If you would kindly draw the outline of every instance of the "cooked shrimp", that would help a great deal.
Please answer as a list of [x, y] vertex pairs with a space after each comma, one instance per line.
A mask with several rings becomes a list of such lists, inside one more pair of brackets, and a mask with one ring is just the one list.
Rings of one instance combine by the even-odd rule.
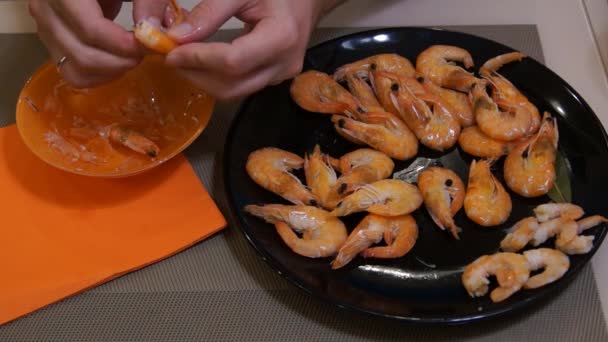
[[367, 248], [362, 253], [363, 258], [398, 258], [403, 256], [409, 252], [414, 246], [418, 237], [418, 227], [414, 218], [410, 215], [402, 215], [404, 216], [390, 217], [386, 218], [384, 237], [387, 246], [380, 246]]
[[371, 183], [387, 178], [392, 174], [394, 167], [394, 163], [390, 157], [383, 153], [372, 149], [362, 148], [343, 155], [340, 159], [340, 167], [342, 174], [336, 181], [337, 192], [341, 195], [351, 194], [358, 186]]
[[422, 85], [414, 78], [383, 71], [374, 70], [374, 71], [370, 73], [373, 89], [380, 103], [385, 110], [395, 115], [400, 116], [400, 112], [396, 95], [399, 87], [406, 87], [409, 93], [413, 94], [414, 96], [427, 93]]
[[398, 114], [419, 139], [421, 143], [430, 148], [435, 150], [442, 151], [449, 149], [456, 143], [460, 132], [460, 125], [452, 115], [450, 107], [440, 98], [429, 93], [415, 94], [402, 78], [398, 78], [393, 75], [384, 73], [374, 73], [374, 77], [378, 79], [376, 86], [376, 91], [382, 94], [390, 94], [379, 97], [382, 104], [389, 100], [391, 110], [395, 110]]
[[583, 216], [584, 212], [583, 208], [577, 205], [570, 203], [546, 203], [538, 206], [533, 210], [539, 222], [544, 222], [555, 218], [560, 217], [568, 219], [577, 220]]
[[549, 192], [553, 186], [556, 178], [555, 164], [558, 142], [558, 132], [556, 120], [547, 113], [545, 113], [543, 124], [535, 136], [520, 143], [510, 152], [505, 161], [504, 166], [504, 176], [507, 186], [512, 190], [522, 196], [527, 197], [537, 197], [545, 194]]
[[508, 218], [512, 209], [512, 203], [509, 195], [499, 181], [491, 172], [490, 167], [492, 161], [485, 160], [473, 161], [470, 167], [468, 185], [464, 201], [464, 207], [466, 215], [473, 221], [478, 224], [484, 226], [495, 226], [504, 223]]
[[291, 170], [303, 168], [304, 160], [300, 157], [292, 153], [276, 148], [269, 147], [257, 150], [251, 153], [248, 157], [246, 165], [246, 169], [250, 177], [260, 186], [282, 197], [288, 201], [295, 204], [301, 205], [305, 204], [315, 206], [319, 203], [318, 198], [306, 188], [297, 177], [290, 173]]
[[463, 151], [473, 156], [484, 158], [498, 158], [509, 153], [514, 146], [514, 143], [494, 139], [489, 137], [480, 130], [478, 126], [471, 126], [463, 129], [458, 140], [459, 144]]
[[373, 244], [379, 243], [382, 239], [388, 224], [387, 223], [388, 219], [385, 217], [372, 214], [368, 214], [357, 226], [348, 237], [345, 243], [341, 246], [335, 259], [331, 263], [332, 269], [337, 269], [342, 267], [349, 263], [358, 254]]
[[384, 109], [378, 101], [374, 92], [370, 85], [359, 75], [355, 73], [356, 74], [346, 74], [346, 79], [348, 88], [352, 95], [358, 99], [363, 108], [367, 112], [373, 112], [384, 111]]
[[516, 292], [520, 290], [524, 284], [528, 281], [530, 272], [529, 265], [526, 258], [520, 254], [510, 253], [499, 253], [491, 255], [483, 255], [467, 266], [464, 271], [462, 277], [462, 282], [470, 297], [479, 297], [484, 295], [488, 292], [489, 282], [488, 277], [492, 275], [496, 276], [499, 286], [491, 292], [490, 297], [493, 302], [499, 302], [506, 299]]
[[122, 145], [138, 153], [154, 158], [160, 153], [160, 148], [154, 142], [135, 130], [119, 125], [110, 125], [107, 135], [110, 140], [114, 142]]
[[507, 79], [496, 71], [504, 65], [516, 61], [520, 61], [527, 56], [519, 52], [514, 52], [497, 56], [487, 61], [480, 69], [480, 74], [490, 82], [494, 90], [493, 97], [498, 106], [504, 110], [514, 111], [518, 108], [522, 108], [529, 112], [531, 117], [531, 122], [527, 134], [531, 135], [537, 132], [540, 126], [541, 117], [537, 108]]
[[[275, 224], [275, 228], [283, 240], [294, 252], [307, 257], [313, 258], [328, 257], [336, 254], [338, 250], [346, 240], [348, 235], [345, 225], [337, 218], [329, 214], [328, 212], [318, 208], [309, 206], [291, 206], [275, 204], [261, 206], [253, 205], [249, 205], [245, 207], [245, 211], [255, 216], [262, 218], [269, 223]], [[294, 231], [302, 234], [302, 239]]]
[[405, 160], [413, 158], [418, 152], [419, 143], [416, 137], [406, 125], [401, 120], [390, 113], [386, 112], [377, 112], [373, 113], [362, 113], [360, 121], [337, 115], [332, 116], [332, 121], [337, 132], [348, 140], [356, 144], [367, 145], [397, 160]]
[[418, 186], [422, 194], [426, 208], [434, 222], [443, 230], [447, 228], [456, 239], [460, 239], [458, 235], [461, 230], [455, 223], [453, 217], [463, 206], [465, 195], [465, 185], [457, 174], [451, 170], [439, 167], [428, 167], [418, 175]]
[[443, 99], [452, 109], [452, 115], [457, 119], [461, 126], [466, 127], [472, 126], [475, 122], [475, 120], [471, 105], [467, 95], [453, 90], [440, 87], [433, 82], [422, 77], [419, 77], [418, 80], [423, 86], [426, 91]]
[[556, 281], [562, 277], [567, 271], [570, 265], [570, 262], [568, 256], [558, 250], [546, 248], [525, 251], [523, 254], [527, 260], [531, 271], [534, 271], [545, 268], [543, 272], [533, 276], [528, 279], [523, 286], [526, 289], [535, 289]]
[[586, 230], [608, 221], [605, 217], [597, 215], [578, 220], [575, 225], [571, 224], [563, 227], [562, 228], [556, 240], [556, 247], [560, 250], [568, 254], [586, 254], [592, 249], [593, 245], [594, 236], [580, 236], [581, 233]]
[[356, 191], [346, 197], [338, 203], [336, 209], [332, 210], [332, 215], [339, 216], [345, 216], [353, 213], [365, 211], [379, 215], [386, 216], [397, 216], [409, 214], [420, 207], [423, 201], [421, 194], [416, 186], [400, 180], [392, 179], [385, 179], [359, 187]]
[[508, 234], [503, 239], [500, 244], [500, 248], [506, 252], [516, 252], [522, 249], [533, 239], [535, 231], [539, 228], [539, 223], [535, 217], [528, 217], [519, 221], [513, 226]]
[[[151, 50], [161, 54], [167, 54], [177, 47], [177, 43], [170, 38], [163, 30], [160, 26], [160, 22], [158, 23], [152, 22], [148, 19], [143, 19], [136, 24], [134, 30], [134, 36], [142, 45]], [[175, 14], [175, 17], [173, 23], [175, 25], [183, 21], [185, 17], [181, 7], [176, 0], [170, 0], [169, 5]]]
[[491, 138], [506, 141], [511, 141], [519, 139], [523, 137], [529, 132], [531, 123], [531, 114], [526, 110], [519, 107], [511, 112], [503, 112], [495, 102], [489, 97], [486, 89], [487, 85], [484, 81], [474, 84], [469, 94], [470, 100], [473, 105], [473, 110], [477, 124], [482, 132]]
[[408, 59], [397, 54], [392, 54], [379, 54], [351, 63], [344, 65], [336, 70], [334, 77], [336, 80], [341, 81], [345, 79], [347, 74], [353, 74], [366, 75], [373, 70], [384, 71], [399, 75], [403, 75], [409, 77], [413, 77], [415, 73], [414, 67]]
[[571, 225], [576, 231], [576, 222], [572, 220], [566, 219], [559, 217], [539, 224], [538, 228], [534, 232], [533, 236], [530, 242], [534, 247], [536, 247], [553, 237], [558, 235], [562, 229], [569, 230], [568, 225]]
[[319, 200], [319, 204], [324, 208], [329, 210], [333, 209], [334, 205], [338, 201], [338, 197], [334, 190], [338, 178], [336, 173], [329, 163], [327, 155], [321, 153], [320, 146], [316, 145], [311, 155], [306, 155], [304, 161], [304, 167], [306, 182], [312, 193]]
[[310, 112], [329, 114], [345, 114], [351, 117], [356, 117], [364, 110], [356, 98], [332, 78], [328, 75], [322, 72], [312, 70], [306, 71], [295, 77], [290, 88], [290, 93], [293, 100], [302, 108]]
[[416, 63], [416, 70], [425, 77], [442, 87], [448, 88], [464, 92], [468, 92], [473, 84], [478, 81], [473, 74], [458, 66], [453, 63], [454, 61], [463, 63], [465, 68], [469, 69], [475, 65], [469, 52], [461, 48], [455, 46], [439, 45], [435, 45], [428, 48], [418, 55]]

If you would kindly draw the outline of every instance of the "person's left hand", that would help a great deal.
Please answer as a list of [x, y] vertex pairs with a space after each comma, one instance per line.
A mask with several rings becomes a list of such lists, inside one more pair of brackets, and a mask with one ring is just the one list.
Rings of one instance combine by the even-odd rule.
[[[282, 0], [205, 0], [192, 9], [184, 22], [171, 28], [168, 33], [181, 45], [167, 55], [167, 63], [178, 68], [185, 77], [214, 97], [225, 100], [241, 97], [252, 93], [270, 84], [276, 84], [297, 74], [301, 71], [305, 52], [311, 32], [323, 14], [327, 12], [339, 2], [334, 0], [310, 0], [304, 1]], [[245, 33], [230, 43], [212, 42], [202, 42], [214, 33], [233, 15], [245, 23]]]

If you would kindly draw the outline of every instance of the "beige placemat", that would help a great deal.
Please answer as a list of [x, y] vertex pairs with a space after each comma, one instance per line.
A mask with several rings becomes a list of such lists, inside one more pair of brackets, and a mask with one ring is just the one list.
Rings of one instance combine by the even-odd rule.
[[[590, 265], [555, 299], [522, 315], [469, 326], [436, 328], [406, 326], [398, 322], [365, 316], [341, 310], [307, 296], [271, 270], [257, 255], [234, 224], [235, 220], [229, 214], [222, 184], [221, 159], [226, 134], [238, 104], [220, 104], [205, 132], [186, 152], [201, 179], [229, 220], [230, 226], [224, 232], [169, 259], [54, 305], [0, 328], [0, 341], [289, 341], [361, 341], [382, 339], [408, 341], [472, 340], [477, 341], [608, 341], [608, 335], [602, 314], [598, 293]], [[47, 57], [34, 35], [0, 35], [0, 74], [4, 84], [0, 97], [0, 126], [14, 122], [14, 106], [19, 89], [29, 73]], [[540, 61], [544, 58], [535, 26], [468, 26], [448, 28], [489, 38], [519, 49]], [[311, 43], [317, 42], [363, 29], [322, 29], [316, 31]], [[231, 39], [237, 32], [227, 31], [216, 36], [218, 40]]]

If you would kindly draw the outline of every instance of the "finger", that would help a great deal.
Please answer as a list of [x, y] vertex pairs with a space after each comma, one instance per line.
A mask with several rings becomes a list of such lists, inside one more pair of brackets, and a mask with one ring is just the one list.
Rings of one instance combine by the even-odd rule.
[[156, 18], [160, 21], [164, 17], [166, 9], [168, 5], [170, 0], [133, 0], [133, 18], [135, 23], [145, 19], [152, 18], [150, 17]]
[[171, 28], [168, 33], [171, 37], [180, 43], [186, 43], [205, 40], [216, 31], [235, 13], [243, 6], [244, 2], [240, 1], [212, 0], [203, 0], [198, 5], [193, 8], [186, 18], [184, 22]]
[[78, 1], [68, 0], [49, 2], [49, 3], [57, 15], [62, 18], [84, 43], [91, 46], [110, 52], [117, 55], [128, 57], [139, 57], [140, 50], [136, 41], [134, 35], [112, 21], [104, 17], [103, 11], [96, 0], [84, 0]]

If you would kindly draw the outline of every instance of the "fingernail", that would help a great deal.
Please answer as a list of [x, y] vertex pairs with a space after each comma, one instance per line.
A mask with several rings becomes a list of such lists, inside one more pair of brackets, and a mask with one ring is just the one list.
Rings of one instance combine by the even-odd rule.
[[156, 27], [160, 27], [161, 26], [161, 22], [159, 18], [155, 17], [150, 17], [146, 20], [151, 24]]
[[169, 35], [175, 38], [180, 38], [189, 34], [193, 32], [193, 28], [191, 24], [187, 23], [181, 23], [178, 25], [170, 28], [168, 32]]

